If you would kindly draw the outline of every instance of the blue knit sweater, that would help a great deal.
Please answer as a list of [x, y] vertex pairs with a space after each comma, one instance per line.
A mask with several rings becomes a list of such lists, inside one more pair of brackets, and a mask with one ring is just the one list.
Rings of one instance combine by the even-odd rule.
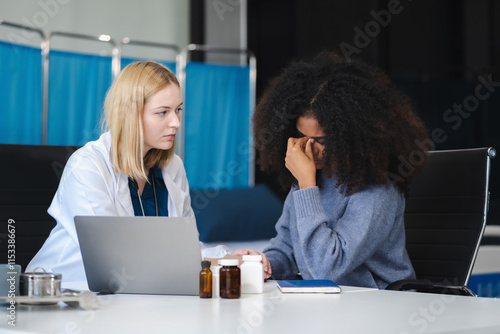
[[285, 279], [295, 277], [299, 272], [304, 279], [330, 279], [342, 285], [383, 288], [395, 280], [415, 278], [415, 274], [405, 248], [404, 213], [405, 203], [404, 196], [393, 186], [369, 186], [349, 196], [345, 196], [335, 185], [336, 179], [324, 180], [323, 188], [314, 187], [303, 189], [293, 187], [287, 197], [282, 214], [276, 225], [277, 236], [271, 240], [270, 244], [264, 251], [270, 261], [273, 279]]

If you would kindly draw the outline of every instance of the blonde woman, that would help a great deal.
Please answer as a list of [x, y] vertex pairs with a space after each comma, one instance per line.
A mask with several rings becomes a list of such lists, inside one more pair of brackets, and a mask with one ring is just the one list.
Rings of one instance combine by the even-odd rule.
[[[28, 272], [39, 266], [62, 275], [63, 280], [69, 282], [80, 282], [86, 279], [74, 222], [75, 215], [118, 216], [194, 216], [184, 167], [180, 158], [174, 154], [175, 146], [175, 137], [180, 124], [180, 114], [183, 103], [177, 79], [169, 69], [159, 63], [151, 62], [138, 62], [129, 65], [122, 71], [109, 90], [106, 97], [104, 109], [105, 123], [109, 131], [102, 134], [98, 140], [90, 142], [73, 154], [68, 161], [63, 173], [59, 186], [48, 212], [57, 222], [49, 237], [27, 267]], [[213, 258], [223, 257], [231, 252], [225, 247], [206, 248], [202, 245], [203, 256]], [[251, 250], [237, 250], [232, 255], [241, 255], [255, 252]], [[264, 255], [264, 265], [269, 265]]]

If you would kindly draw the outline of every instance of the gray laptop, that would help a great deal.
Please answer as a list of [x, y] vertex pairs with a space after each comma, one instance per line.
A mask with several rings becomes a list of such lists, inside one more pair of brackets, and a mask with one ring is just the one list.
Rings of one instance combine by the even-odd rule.
[[195, 219], [191, 217], [151, 217], [75, 216], [75, 223], [89, 288], [91, 291], [105, 293], [169, 294], [186, 295], [199, 295], [199, 273], [201, 269], [201, 255], [197, 229]]

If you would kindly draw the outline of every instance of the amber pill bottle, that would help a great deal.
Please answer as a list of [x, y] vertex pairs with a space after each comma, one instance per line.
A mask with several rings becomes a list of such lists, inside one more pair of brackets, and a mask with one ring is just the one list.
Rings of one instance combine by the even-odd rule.
[[210, 269], [211, 262], [209, 261], [201, 261], [202, 269], [200, 272], [199, 279], [199, 294], [200, 298], [212, 298], [212, 273]]
[[221, 259], [220, 262], [221, 267], [219, 275], [220, 291], [220, 298], [239, 298], [241, 295], [241, 277], [240, 270], [238, 267], [239, 262], [238, 259]]

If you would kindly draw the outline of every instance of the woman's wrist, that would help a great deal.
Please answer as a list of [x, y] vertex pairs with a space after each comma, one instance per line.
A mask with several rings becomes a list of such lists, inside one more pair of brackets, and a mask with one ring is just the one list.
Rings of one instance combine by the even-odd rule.
[[315, 179], [313, 180], [306, 180], [301, 182], [301, 181], [298, 182], [299, 186], [300, 189], [304, 189], [316, 186], [316, 181]]

